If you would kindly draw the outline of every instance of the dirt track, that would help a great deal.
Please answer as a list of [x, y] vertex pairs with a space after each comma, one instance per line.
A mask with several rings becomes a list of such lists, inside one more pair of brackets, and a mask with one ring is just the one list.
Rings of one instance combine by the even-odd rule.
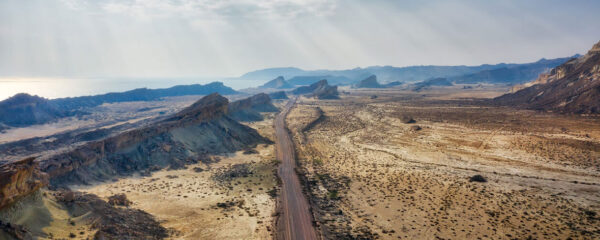
[[281, 198], [283, 214], [280, 219], [279, 227], [280, 237], [284, 239], [318, 239], [313, 225], [308, 202], [303, 194], [299, 179], [294, 170], [295, 166], [295, 158], [293, 146], [288, 132], [285, 126], [285, 119], [290, 110], [295, 103], [295, 99], [289, 101], [285, 108], [276, 118], [274, 123], [276, 136], [276, 143], [277, 159], [281, 161], [278, 173], [282, 181]]

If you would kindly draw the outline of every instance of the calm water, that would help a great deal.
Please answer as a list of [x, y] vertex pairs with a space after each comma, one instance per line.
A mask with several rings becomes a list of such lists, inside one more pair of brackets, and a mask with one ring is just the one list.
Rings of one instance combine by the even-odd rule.
[[125, 91], [137, 88], [165, 88], [183, 84], [204, 84], [216, 81], [224, 82], [225, 85], [235, 89], [239, 89], [258, 86], [256, 81], [227, 78], [193, 79], [76, 79], [42, 78], [0, 78], [0, 100], [3, 100], [18, 93], [27, 93], [49, 98], [55, 98], [79, 96], [100, 94], [110, 92], [116, 92]]

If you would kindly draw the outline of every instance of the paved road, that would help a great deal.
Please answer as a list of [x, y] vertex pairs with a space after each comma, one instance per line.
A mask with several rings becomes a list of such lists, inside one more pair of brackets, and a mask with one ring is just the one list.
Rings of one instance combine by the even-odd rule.
[[290, 136], [285, 126], [285, 118], [295, 103], [296, 99], [291, 99], [285, 107], [283, 111], [277, 115], [274, 122], [276, 137], [276, 141], [277, 159], [281, 161], [278, 173], [282, 181], [282, 206], [283, 213], [280, 219], [280, 225], [282, 233], [284, 239], [288, 240], [303, 239], [317, 239], [316, 232], [312, 224], [312, 220], [309, 208], [309, 204], [302, 191], [298, 176], [294, 170], [295, 164], [295, 153]]

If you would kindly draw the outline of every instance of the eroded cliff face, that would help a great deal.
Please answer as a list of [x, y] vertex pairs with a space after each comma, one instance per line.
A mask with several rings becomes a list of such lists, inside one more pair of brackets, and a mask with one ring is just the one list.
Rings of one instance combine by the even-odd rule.
[[494, 99], [495, 102], [500, 104], [517, 106], [526, 108], [579, 114], [592, 113], [600, 113], [600, 42], [593, 46], [591, 50], [585, 55], [567, 62], [551, 70], [550, 73], [541, 75], [537, 80], [521, 88], [515, 88], [513, 93], [507, 94]]
[[38, 170], [37, 165], [33, 158], [27, 158], [22, 160], [8, 163], [0, 166], [0, 210], [10, 205], [21, 198], [30, 194], [36, 191], [47, 184], [46, 176]]
[[270, 141], [261, 136], [253, 129], [239, 123], [231, 118], [227, 114], [229, 104], [227, 99], [217, 94], [206, 96], [182, 111], [165, 120], [146, 127], [125, 132], [118, 135], [97, 141], [88, 143], [69, 152], [50, 157], [42, 162], [41, 170], [49, 175], [51, 185], [56, 186], [65, 186], [71, 184], [84, 184], [105, 180], [139, 171], [154, 170], [166, 167], [173, 168], [179, 168], [191, 163], [202, 161], [210, 161], [209, 155], [232, 152], [254, 146], [260, 143], [266, 143]]
[[264, 93], [260, 93], [245, 99], [242, 99], [231, 103], [228, 112], [229, 116], [236, 120], [241, 121], [259, 121], [264, 120], [260, 112], [275, 112], [279, 111], [272, 103], [270, 96]]

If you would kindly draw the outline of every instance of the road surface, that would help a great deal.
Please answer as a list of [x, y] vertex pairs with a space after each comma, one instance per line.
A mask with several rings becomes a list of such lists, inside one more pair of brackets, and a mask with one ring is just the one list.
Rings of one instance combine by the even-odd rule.
[[295, 154], [291, 138], [285, 126], [285, 118], [295, 103], [296, 99], [290, 99], [282, 112], [277, 115], [274, 122], [276, 137], [276, 143], [277, 159], [281, 161], [278, 173], [282, 181], [281, 197], [282, 203], [281, 207], [283, 211], [280, 217], [280, 229], [283, 239], [290, 240], [317, 239], [316, 232], [312, 224], [312, 219], [309, 208], [309, 203], [303, 194], [299, 178], [294, 170], [295, 166]]

